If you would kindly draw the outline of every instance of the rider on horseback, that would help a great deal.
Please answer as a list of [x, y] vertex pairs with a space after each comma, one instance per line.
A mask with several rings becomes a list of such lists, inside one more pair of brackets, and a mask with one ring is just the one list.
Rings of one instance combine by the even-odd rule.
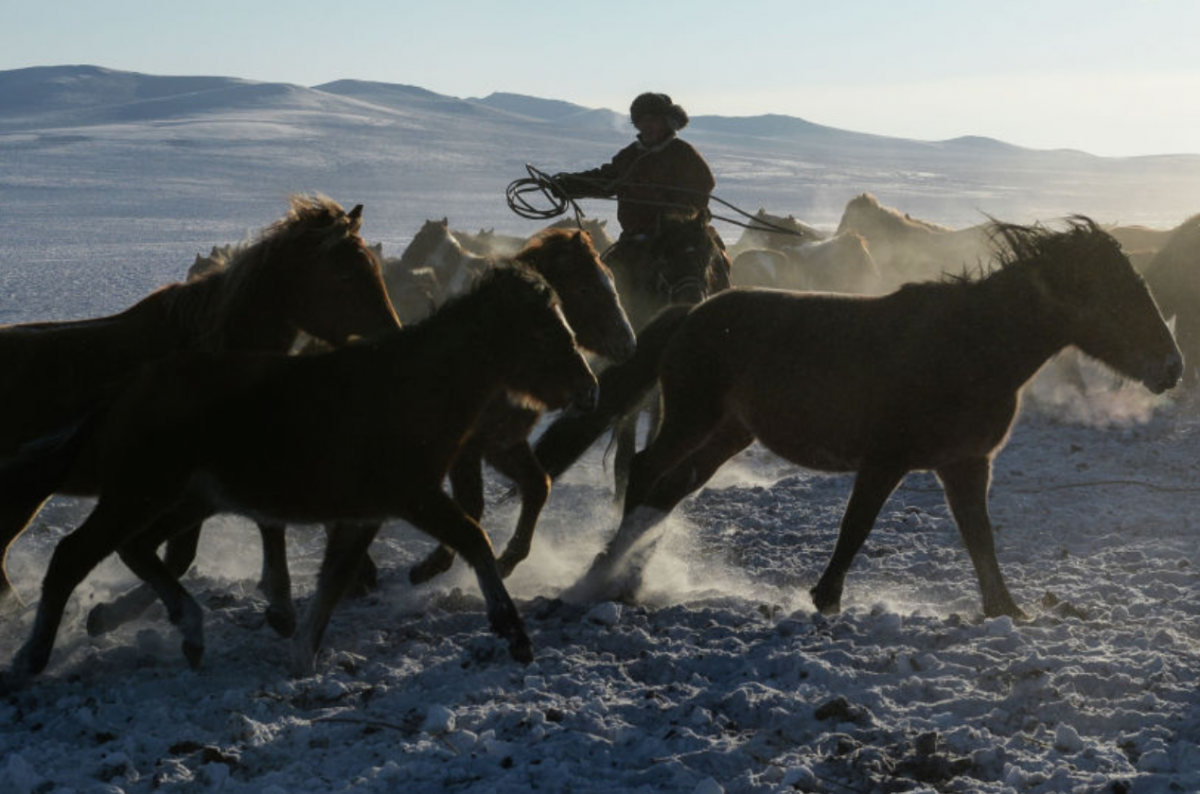
[[[666, 94], [646, 92], [636, 97], [630, 108], [631, 119], [638, 132], [637, 139], [615, 155], [609, 163], [587, 171], [556, 174], [552, 181], [555, 192], [564, 198], [616, 198], [621, 235], [611, 254], [621, 259], [639, 259], [637, 251], [650, 235], [655, 234], [660, 216], [669, 212], [708, 212], [709, 195], [716, 184], [708, 164], [690, 144], [677, 137], [677, 132], [688, 124], [688, 114]], [[710, 227], [710, 232], [723, 252], [725, 247], [716, 231]]]

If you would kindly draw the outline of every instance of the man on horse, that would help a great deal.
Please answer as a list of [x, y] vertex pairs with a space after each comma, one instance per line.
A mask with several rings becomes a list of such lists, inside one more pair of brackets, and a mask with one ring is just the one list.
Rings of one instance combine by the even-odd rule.
[[[676, 134], [690, 122], [687, 113], [666, 94], [647, 92], [636, 97], [630, 106], [630, 117], [638, 132], [636, 140], [616, 154], [609, 163], [587, 171], [557, 174], [553, 178], [553, 188], [564, 198], [616, 198], [620, 237], [609, 257], [629, 262], [641, 259], [637, 254], [645, 241], [656, 232], [659, 219], [665, 213], [698, 212], [707, 215], [709, 198], [715, 183], [711, 170], [702, 156]], [[726, 277], [729, 269], [729, 259], [719, 235], [710, 225], [710, 233], [724, 254]]]

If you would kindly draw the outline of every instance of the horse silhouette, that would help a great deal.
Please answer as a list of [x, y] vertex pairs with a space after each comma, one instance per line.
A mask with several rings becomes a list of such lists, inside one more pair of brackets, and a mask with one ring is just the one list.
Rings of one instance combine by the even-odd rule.
[[[302, 356], [184, 353], [144, 367], [64, 431], [0, 467], [0, 493], [16, 497], [71, 477], [83, 460], [104, 471], [104, 487], [90, 516], [56, 546], [47, 571], [31, 636], [15, 657], [5, 685], [17, 685], [45, 668], [69, 595], [93, 567], [113, 551], [157, 592], [183, 636], [183, 653], [194, 667], [204, 649], [202, 610], [155, 552], [160, 542], [220, 511], [267, 518], [277, 523], [337, 522], [363, 543], [350, 545], [349, 559], [356, 565], [379, 520], [399, 517], [454, 548], [475, 568], [492, 628], [508, 641], [513, 658], [528, 662], [533, 655], [519, 615], [503, 585], [487, 535], [442, 489], [442, 480], [484, 408], [506, 393], [549, 408], [595, 405], [596, 382], [547, 283], [526, 267], [493, 268], [473, 290], [412, 329], [395, 329], [326, 353]], [[327, 563], [295, 647], [299, 664], [311, 664], [333, 604], [348, 584], [347, 571]]]
[[[182, 350], [253, 350], [287, 353], [301, 331], [332, 344], [397, 326], [397, 319], [386, 294], [377, 261], [360, 237], [362, 205], [348, 212], [324, 196], [294, 196], [286, 216], [265, 230], [256, 243], [228, 252], [214, 251], [222, 261], [205, 276], [163, 287], [119, 314], [90, 320], [29, 324], [0, 328], [0, 365], [7, 375], [0, 386], [0, 403], [6, 408], [0, 426], [0, 461], [17, 453], [23, 444], [58, 426], [81, 410], [106, 386], [132, 373], [138, 366]], [[0, 547], [6, 551], [48, 496], [50, 492], [23, 504], [0, 502]], [[73, 494], [96, 494], [98, 471], [88, 477], [76, 476]], [[17, 600], [6, 573], [0, 577], [0, 604]]]
[[910, 470], [936, 472], [973, 564], [987, 616], [1023, 614], [1006, 587], [996, 558], [987, 506], [992, 461], [1005, 442], [1018, 409], [1022, 387], [1052, 355], [1071, 344], [1158, 394], [1173, 387], [1182, 375], [1183, 360], [1146, 285], [1111, 238], [1089, 219], [1076, 217], [1063, 232], [1039, 226], [994, 225], [999, 265], [986, 276], [907, 285], [887, 296], [871, 297], [747, 289], [719, 295], [693, 308], [669, 308], [644, 330], [633, 359], [602, 374], [600, 408], [591, 416], [561, 420], [544, 433], [536, 449], [546, 471], [559, 474], [603, 432], [606, 421], [636, 401], [657, 380], [662, 390], [663, 424], [652, 444], [634, 459], [620, 529], [568, 597], [603, 598], [627, 596], [638, 588], [639, 562], [654, 546], [649, 534], [682, 498], [703, 486], [719, 467], [757, 439], [778, 455], [809, 469], [857, 473], [832, 557], [811, 594], [818, 610], [838, 612], [847, 572], [885, 501]]

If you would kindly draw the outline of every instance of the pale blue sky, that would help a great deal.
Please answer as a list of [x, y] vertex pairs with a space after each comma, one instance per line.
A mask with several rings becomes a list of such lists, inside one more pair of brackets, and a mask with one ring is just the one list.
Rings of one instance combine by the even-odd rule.
[[1106, 156], [1200, 151], [1200, 0], [911, 0], [617, 0], [514, 2], [475, 0], [350, 0], [343, 2], [232, 0], [0, 0], [0, 69], [79, 63], [156, 74], [222, 75], [312, 85], [346, 77], [409, 84], [458, 97], [482, 96], [500, 90], [623, 110], [640, 90], [666, 91], [695, 115], [780, 113], [846, 129], [932, 140], [977, 133], [1036, 148], [1077, 148]]

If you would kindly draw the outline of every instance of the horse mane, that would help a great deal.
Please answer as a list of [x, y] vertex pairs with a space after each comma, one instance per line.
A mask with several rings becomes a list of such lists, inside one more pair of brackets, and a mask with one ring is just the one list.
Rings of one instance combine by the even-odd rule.
[[506, 316], [521, 315], [558, 303], [558, 296], [544, 278], [529, 266], [517, 259], [501, 261], [486, 270], [469, 290], [451, 297], [429, 316], [416, 323], [406, 325], [395, 332], [410, 342], [431, 337], [440, 338], [451, 337], [497, 314]]
[[989, 233], [994, 255], [994, 269], [1004, 269], [1062, 257], [1063, 249], [1104, 245], [1119, 251], [1119, 243], [1091, 218], [1081, 215], [1073, 215], [1066, 219], [1067, 226], [1066, 230], [1054, 230], [1042, 224], [1022, 225], [992, 220]]
[[214, 248], [213, 259], [221, 259], [220, 266], [206, 275], [186, 283], [169, 285], [154, 293], [163, 300], [165, 310], [181, 328], [192, 329], [204, 347], [220, 346], [225, 324], [222, 320], [240, 308], [243, 301], [255, 299], [256, 286], [272, 268], [278, 265], [289, 266], [295, 258], [276, 254], [302, 242], [310, 256], [320, 257], [333, 247], [349, 238], [356, 238], [361, 228], [361, 218], [355, 213], [348, 213], [336, 202], [322, 195], [301, 195], [290, 196], [288, 214], [263, 230], [254, 241], [223, 251]]
[[576, 227], [549, 227], [540, 231], [528, 240], [526, 244], [513, 258], [518, 260], [526, 256], [536, 253], [545, 248], [568, 241], [576, 235], [580, 235], [590, 243], [592, 238], [587, 230]]
[[1073, 215], [1066, 219], [1066, 229], [1057, 230], [1038, 223], [1026, 225], [991, 220], [988, 228], [993, 258], [974, 269], [956, 273], [944, 273], [941, 278], [928, 281], [908, 283], [901, 286], [900, 291], [962, 287], [968, 288], [985, 283], [999, 274], [1018, 272], [1050, 262], [1063, 263], [1083, 262], [1087, 257], [1079, 255], [1100, 246], [1109, 247], [1120, 254], [1119, 243], [1091, 218], [1081, 215]]

